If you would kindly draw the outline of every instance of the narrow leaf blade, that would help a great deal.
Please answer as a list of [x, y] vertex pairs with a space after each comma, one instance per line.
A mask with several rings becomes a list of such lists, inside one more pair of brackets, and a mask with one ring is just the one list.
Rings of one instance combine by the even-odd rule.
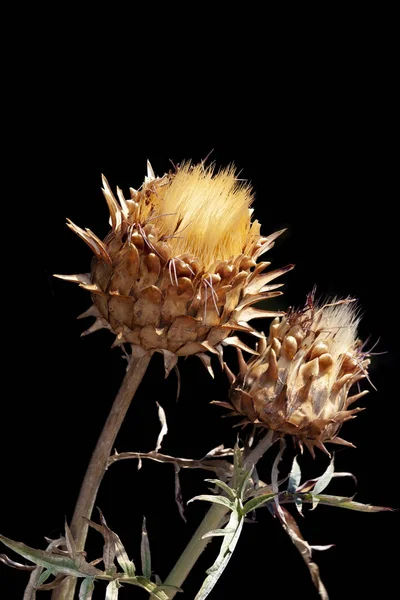
[[146, 519], [144, 516], [143, 521], [142, 529], [141, 550], [141, 554], [142, 572], [144, 577], [148, 580], [150, 580], [151, 574], [151, 555], [149, 541], [146, 526]]

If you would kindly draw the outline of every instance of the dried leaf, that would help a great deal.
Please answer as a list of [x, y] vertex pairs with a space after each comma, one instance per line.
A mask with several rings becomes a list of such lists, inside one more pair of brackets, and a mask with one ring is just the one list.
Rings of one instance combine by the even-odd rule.
[[284, 508], [280, 507], [280, 512], [276, 511], [283, 527], [300, 553], [310, 572], [312, 580], [322, 600], [329, 600], [329, 599], [326, 589], [321, 580], [318, 566], [313, 562], [312, 558], [311, 547], [302, 536], [297, 524], [292, 515]]
[[103, 555], [103, 561], [106, 573], [107, 572], [116, 570], [114, 563], [117, 551], [116, 546], [116, 541], [114, 532], [108, 527], [104, 516], [99, 508], [98, 509], [100, 517], [100, 521], [102, 526], [102, 534], [104, 538]]
[[161, 425], [161, 430], [158, 437], [156, 445], [155, 452], [159, 452], [158, 451], [161, 447], [163, 439], [168, 432], [168, 430], [165, 412], [164, 410], [158, 402], [156, 402], [158, 409], [158, 415]]
[[2, 562], [8, 566], [14, 568], [21, 570], [29, 571], [33, 571], [36, 567], [32, 565], [32, 566], [25, 565], [14, 561], [10, 559], [7, 555], [3, 554], [0, 554], [0, 562]]

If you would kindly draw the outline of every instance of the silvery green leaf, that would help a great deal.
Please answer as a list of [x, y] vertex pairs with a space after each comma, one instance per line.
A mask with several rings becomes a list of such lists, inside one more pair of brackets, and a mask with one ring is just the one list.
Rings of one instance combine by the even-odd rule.
[[118, 580], [111, 580], [107, 586], [105, 600], [117, 600], [118, 598], [118, 591], [121, 586], [118, 582]]
[[28, 546], [21, 542], [17, 542], [4, 536], [0, 535], [0, 541], [20, 555], [34, 563], [48, 569], [54, 568], [54, 572], [62, 573], [66, 575], [71, 575], [76, 577], [95, 576], [103, 576], [104, 573], [88, 563], [84, 560], [83, 556], [79, 556], [79, 565], [76, 564], [74, 560], [69, 557], [51, 553], [47, 551], [35, 549]]
[[234, 500], [236, 496], [236, 492], [228, 485], [222, 481], [218, 479], [206, 479], [203, 481], [212, 483], [215, 485], [219, 487], [227, 493], [228, 497], [232, 500]]
[[238, 486], [237, 494], [239, 498], [244, 499], [246, 494], [246, 490], [253, 472], [254, 470], [254, 465], [252, 465], [250, 469], [247, 472], [243, 473]]
[[275, 493], [268, 493], [266, 494], [257, 496], [253, 498], [246, 503], [243, 508], [243, 516], [271, 501], [276, 495]]
[[301, 470], [299, 465], [298, 464], [297, 457], [295, 457], [293, 461], [291, 472], [290, 471], [288, 485], [287, 489], [288, 493], [294, 493], [296, 490], [300, 482], [301, 478]]
[[327, 487], [331, 480], [333, 476], [334, 472], [334, 456], [333, 454], [331, 460], [326, 470], [321, 477], [319, 477], [314, 487], [313, 493], [317, 495], [321, 492]]
[[227, 507], [228, 509], [233, 510], [234, 508], [234, 503], [228, 499], [224, 497], [220, 496], [208, 495], [200, 495], [193, 498], [188, 501], [188, 504], [196, 500], [201, 500], [223, 505]]
[[143, 575], [146, 579], [150, 580], [151, 576], [151, 555], [149, 541], [146, 526], [146, 519], [147, 518], [143, 517], [142, 531], [141, 548], [141, 555], [142, 571]]
[[222, 528], [223, 529], [218, 529], [212, 530], [208, 532], [202, 536], [202, 540], [210, 537], [225, 536], [234, 533], [234, 530], [230, 529]]
[[136, 571], [134, 562], [130, 560], [124, 547], [118, 535], [114, 533], [115, 537], [116, 557], [118, 563], [126, 575], [131, 576], [129, 577], [134, 577]]
[[90, 577], [91, 578], [85, 578], [82, 582], [79, 592], [79, 600], [91, 600], [94, 588], [94, 579]]
[[38, 587], [39, 587], [51, 576], [55, 574], [55, 572], [54, 568], [50, 568], [43, 571], [38, 579], [37, 586]]
[[241, 533], [243, 526], [244, 520], [238, 509], [236, 507], [232, 512], [226, 528], [232, 531], [234, 533], [230, 533], [223, 537], [221, 548], [217, 558], [211, 568], [207, 570], [207, 577], [195, 598], [195, 600], [204, 600], [212, 590], [225, 569], [231, 557]]
[[[362, 512], [366, 512], [370, 513], [386, 511], [392, 512], [395, 509], [389, 508], [391, 507], [375, 506], [361, 503], [353, 501], [352, 498], [328, 495], [319, 494], [317, 497], [318, 502], [322, 504], [334, 506]], [[315, 498], [315, 494], [306, 494], [307, 497], [312, 496]]]

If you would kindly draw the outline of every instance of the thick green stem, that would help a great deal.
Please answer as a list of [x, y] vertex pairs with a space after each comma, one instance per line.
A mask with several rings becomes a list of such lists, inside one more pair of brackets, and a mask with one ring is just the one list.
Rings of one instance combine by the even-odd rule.
[[[204, 539], [201, 537], [212, 530], [220, 528], [225, 516], [228, 511], [226, 507], [219, 504], [212, 504], [206, 515], [188, 544], [183, 553], [163, 584], [180, 587], [185, 580], [205, 548], [212, 538], [208, 537]], [[175, 590], [165, 590], [169, 598], [172, 599], [178, 591]]]
[[[220, 528], [228, 509], [220, 504], [213, 504], [209, 510], [187, 546], [163, 584], [180, 588], [205, 548], [212, 538], [208, 537], [202, 540], [202, 536], [212, 530]], [[258, 461], [272, 444], [273, 440], [273, 432], [269, 431], [249, 454], [245, 460], [245, 467], [249, 468], [257, 463]], [[166, 590], [169, 599], [172, 600], [177, 592], [176, 590]]]
[[[107, 463], [117, 435], [123, 422], [134, 395], [147, 369], [151, 357], [150, 353], [137, 358], [133, 357], [121, 386], [112, 406], [111, 410], [99, 438], [87, 469], [81, 488], [70, 527], [78, 551], [84, 550], [88, 529], [88, 524], [86, 519], [90, 519], [99, 487], [107, 467]], [[52, 592], [52, 600], [73, 600], [76, 583], [76, 579], [70, 578]]]

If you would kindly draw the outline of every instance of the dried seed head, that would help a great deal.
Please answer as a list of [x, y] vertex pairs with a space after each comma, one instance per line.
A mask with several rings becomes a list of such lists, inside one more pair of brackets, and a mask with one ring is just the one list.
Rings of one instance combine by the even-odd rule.
[[258, 424], [283, 434], [292, 435], [301, 447], [305, 444], [313, 454], [315, 445], [325, 451], [324, 442], [352, 445], [337, 436], [342, 423], [353, 418], [362, 408], [348, 409], [352, 403], [368, 392], [364, 391], [349, 397], [350, 387], [367, 376], [368, 359], [357, 336], [359, 318], [356, 305], [352, 299], [334, 301], [319, 307], [309, 300], [304, 310], [291, 311], [283, 318], [273, 320], [268, 339], [260, 340], [258, 348], [260, 354], [243, 367], [232, 384], [230, 398], [235, 413], [244, 417], [244, 421]]
[[260, 236], [260, 223], [251, 220], [252, 191], [249, 185], [238, 182], [233, 166], [215, 173], [214, 168], [186, 163], [175, 172], [156, 178], [149, 163], [147, 176], [139, 191], [132, 189], [128, 200], [117, 187], [118, 202], [104, 177], [103, 191], [110, 213], [111, 230], [103, 242], [89, 229], [83, 230], [69, 221], [69, 227], [89, 245], [95, 254], [90, 274], [58, 277], [77, 282], [91, 293], [94, 304], [84, 315], [98, 318], [86, 334], [105, 326], [117, 335], [115, 345], [130, 343], [134, 353], [159, 351], [164, 354], [166, 373], [172, 369], [180, 355], [198, 354], [210, 371], [208, 352], [219, 354], [221, 359], [223, 344], [247, 348], [232, 332], [237, 331], [255, 332], [247, 323], [252, 319], [283, 314], [252, 308], [259, 301], [281, 294], [277, 289], [281, 285], [268, 285], [277, 277], [291, 269], [292, 265], [274, 271], [264, 272], [270, 263], [255, 261], [274, 245], [274, 241], [283, 231], [264, 237]]

